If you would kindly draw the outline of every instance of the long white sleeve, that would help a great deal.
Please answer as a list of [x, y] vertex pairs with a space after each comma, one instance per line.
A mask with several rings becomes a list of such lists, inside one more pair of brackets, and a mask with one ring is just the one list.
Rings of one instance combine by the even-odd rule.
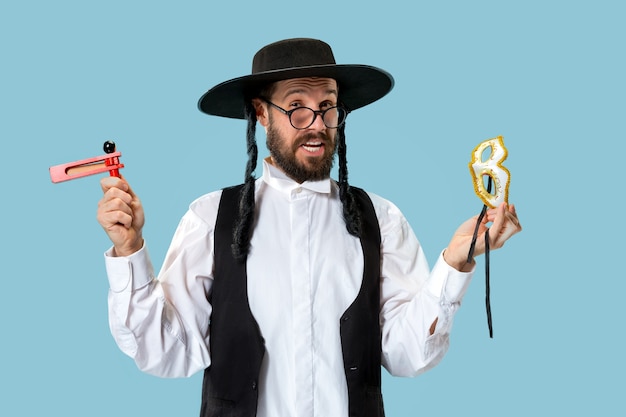
[[[120, 349], [135, 360], [136, 364], [142, 371], [164, 377], [186, 377], [204, 369], [210, 365], [209, 344], [209, 329], [211, 306], [207, 299], [212, 283], [213, 259], [213, 224], [210, 219], [202, 219], [191, 209], [180, 222], [167, 254], [158, 281], [154, 276], [152, 264], [146, 247], [128, 257], [112, 257], [109, 250], [105, 255], [105, 263], [110, 284], [109, 299], [109, 319], [111, 331]], [[219, 201], [219, 193], [214, 193], [213, 198], [205, 198], [201, 204], [212, 204]], [[216, 213], [216, 208], [200, 207], [204, 213]]]
[[[454, 316], [469, 285], [473, 272], [462, 273], [449, 266], [440, 255], [433, 269], [429, 271], [429, 266], [422, 248], [413, 231], [404, 217], [394, 205], [374, 195], [370, 194], [378, 215], [381, 232], [382, 269], [381, 292], [382, 363], [391, 374], [397, 376], [415, 376], [435, 366], [443, 357], [449, 348], [449, 338]], [[430, 335], [430, 328], [436, 318], [437, 323], [434, 333]]]

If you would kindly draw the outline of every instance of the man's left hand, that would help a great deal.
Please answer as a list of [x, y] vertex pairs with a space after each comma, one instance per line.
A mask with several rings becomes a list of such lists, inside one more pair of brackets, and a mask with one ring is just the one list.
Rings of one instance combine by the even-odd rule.
[[[475, 256], [485, 253], [485, 233], [489, 229], [489, 244], [490, 250], [501, 248], [510, 237], [522, 230], [515, 208], [513, 204], [502, 203], [499, 207], [487, 210], [486, 214], [483, 218], [479, 227], [474, 252]], [[473, 268], [474, 262], [473, 258], [468, 264], [468, 255], [479, 215], [476, 215], [466, 221], [457, 229], [444, 253], [444, 259], [449, 265], [462, 272], [468, 272]], [[488, 223], [492, 223], [491, 227], [487, 227]]]

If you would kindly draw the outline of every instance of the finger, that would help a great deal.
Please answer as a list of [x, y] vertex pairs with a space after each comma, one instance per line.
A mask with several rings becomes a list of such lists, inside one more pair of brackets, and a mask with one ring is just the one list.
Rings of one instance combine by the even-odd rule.
[[110, 224], [109, 229], [113, 228], [120, 225], [126, 229], [130, 229], [132, 225], [133, 217], [132, 215], [120, 210], [109, 212], [108, 216], [109, 224]]
[[134, 191], [128, 182], [125, 182], [126, 188], [127, 186], [126, 192], [130, 194], [131, 195], [133, 199], [137, 199], [137, 197]]
[[509, 207], [509, 211], [507, 212], [507, 216], [510, 218], [513, 223], [519, 227], [519, 230], [522, 230], [522, 227], [517, 215], [516, 209], [514, 205], [510, 203]]
[[133, 215], [133, 197], [129, 194], [116, 187], [113, 187], [108, 189], [98, 204], [98, 209], [99, 217], [106, 221], [106, 214], [110, 212], [120, 211], [132, 217]]
[[[106, 211], [120, 211], [130, 215], [132, 215], [133, 211], [131, 204], [131, 202], [127, 201], [123, 198], [116, 198], [109, 199], [104, 205]], [[127, 193], [121, 197], [129, 197]]]
[[101, 225], [104, 229], [108, 231], [112, 231], [117, 228], [122, 227], [125, 229], [129, 229], [132, 224], [132, 216], [122, 211], [110, 211], [108, 212], [104, 212], [98, 213], [98, 220]]
[[507, 218], [506, 213], [508, 209], [506, 203], [502, 203], [501, 205], [497, 207], [495, 211], [495, 215], [493, 219], [493, 223], [489, 229], [490, 245], [494, 249], [499, 247], [499, 245], [505, 243], [501, 239], [502, 235], [505, 231], [507, 224]]
[[515, 227], [506, 227], [502, 229], [500, 234], [494, 237], [494, 239], [489, 239], [494, 243], [489, 244], [495, 249], [502, 248], [507, 241], [511, 237], [519, 231], [519, 229]]
[[100, 183], [103, 193], [106, 193], [109, 189], [116, 188], [121, 189], [119, 190], [127, 191], [129, 187], [127, 182], [123, 178], [111, 176], [106, 176], [108, 177], [103, 177], [100, 181]]
[[505, 215], [507, 222], [508, 222], [521, 230], [521, 224], [517, 216], [514, 214], [510, 212], [506, 212]]
[[488, 211], [488, 220], [493, 223], [490, 228], [490, 234], [497, 235], [500, 231], [505, 220], [506, 203], [503, 203], [495, 209], [493, 209]]
[[141, 209], [141, 204], [140, 200], [137, 196], [132, 188], [124, 178], [111, 177], [103, 179], [103, 187], [107, 187], [112, 186], [106, 191], [112, 193], [106, 197], [109, 198], [120, 198], [134, 209]]
[[[493, 208], [488, 209], [485, 218], [487, 219], [487, 223], [493, 223], [498, 215], [499, 212], [503, 210], [504, 207], [501, 204], [500, 206]], [[501, 203], [504, 204], [506, 203]]]
[[511, 205], [507, 205], [504, 210], [503, 213], [504, 216], [503, 219], [505, 223], [502, 225], [508, 227], [509, 225], [513, 225], [514, 227], [520, 229], [521, 231], [521, 225], [517, 216], [515, 206]]
[[133, 217], [133, 212], [130, 206], [119, 199], [115, 199], [99, 205], [97, 216], [100, 223], [103, 227], [107, 229], [119, 223], [128, 229], [132, 225]]
[[495, 229], [493, 235], [490, 232], [490, 237], [492, 237], [490, 243], [496, 248], [502, 247], [508, 239], [514, 235], [522, 230], [521, 226], [517, 218], [514, 214], [509, 211], [505, 211], [504, 221], [502, 225], [499, 229], [497, 235]]
[[133, 197], [129, 193], [122, 190], [116, 187], [112, 187], [103, 196], [101, 200], [102, 202], [107, 203], [114, 200], [120, 200], [129, 206], [133, 202]]

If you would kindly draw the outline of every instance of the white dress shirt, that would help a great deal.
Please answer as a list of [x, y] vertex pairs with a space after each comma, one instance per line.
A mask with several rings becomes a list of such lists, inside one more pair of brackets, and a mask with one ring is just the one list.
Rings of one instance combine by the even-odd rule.
[[[348, 417], [348, 401], [339, 330], [339, 318], [357, 296], [363, 276], [363, 254], [359, 240], [346, 232], [337, 184], [331, 179], [298, 184], [264, 160], [263, 176], [256, 181], [257, 218], [247, 263], [249, 304], [266, 343], [266, 351], [259, 379], [258, 417]], [[109, 301], [110, 329], [120, 349], [133, 358], [141, 370], [162, 377], [186, 377], [204, 369], [211, 364], [209, 330], [212, 308], [206, 298], [212, 287], [214, 228], [221, 190], [203, 196], [193, 202], [177, 228], [158, 278], [154, 274], [147, 247], [128, 257], [112, 257], [110, 249], [104, 256], [110, 284]], [[436, 365], [447, 351], [453, 318], [471, 279], [472, 273], [462, 273], [447, 265], [440, 255], [431, 272], [419, 242], [399, 209], [388, 201], [369, 193], [378, 218], [381, 234], [381, 299], [382, 365], [394, 376], [414, 376]], [[434, 334], [429, 331], [434, 319], [438, 319]]]

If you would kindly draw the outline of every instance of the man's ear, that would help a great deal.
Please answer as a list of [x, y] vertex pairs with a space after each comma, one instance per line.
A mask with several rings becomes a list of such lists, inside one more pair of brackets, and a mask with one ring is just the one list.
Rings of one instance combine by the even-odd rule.
[[267, 127], [268, 123], [268, 110], [263, 101], [257, 98], [252, 98], [252, 104], [255, 109], [257, 120], [262, 126]]

